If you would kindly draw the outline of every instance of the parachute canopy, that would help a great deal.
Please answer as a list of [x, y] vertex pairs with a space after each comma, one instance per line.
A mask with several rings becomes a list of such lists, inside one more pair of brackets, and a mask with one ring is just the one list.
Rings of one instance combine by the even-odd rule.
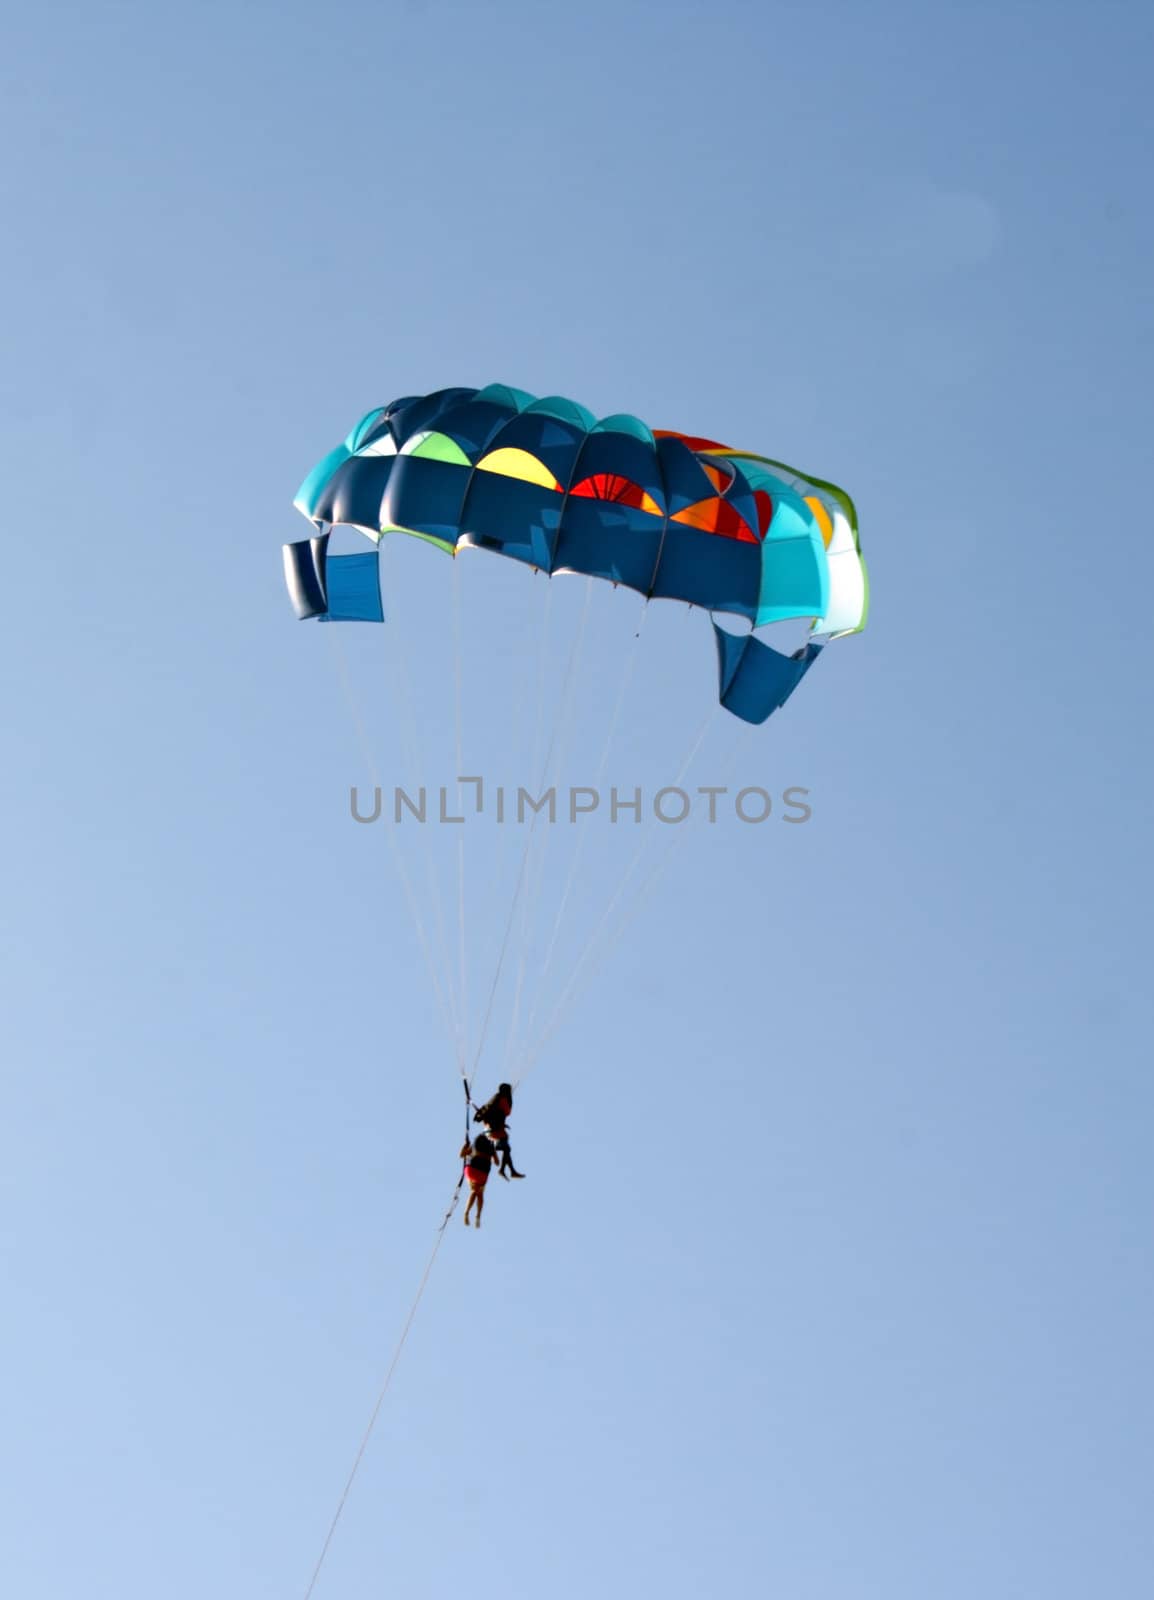
[[[868, 587], [853, 503], [844, 490], [766, 457], [679, 432], [656, 430], [626, 413], [598, 420], [579, 403], [556, 396], [540, 399], [500, 384], [481, 389], [455, 388], [400, 399], [366, 414], [344, 442], [323, 459], [302, 484], [294, 504], [316, 525], [318, 536], [285, 547], [286, 582], [300, 618], [382, 621], [376, 556], [328, 556], [326, 527], [347, 524], [377, 543], [388, 532], [407, 533], [453, 553], [465, 547], [490, 550], [549, 573], [578, 573], [624, 585], [650, 598], [673, 599], [746, 620], [752, 628], [788, 619], [811, 618], [813, 635], [826, 639], [860, 631], [868, 609]], [[819, 652], [817, 643], [787, 657], [757, 639], [717, 631], [722, 704], [745, 721], [761, 722], [784, 702]]]

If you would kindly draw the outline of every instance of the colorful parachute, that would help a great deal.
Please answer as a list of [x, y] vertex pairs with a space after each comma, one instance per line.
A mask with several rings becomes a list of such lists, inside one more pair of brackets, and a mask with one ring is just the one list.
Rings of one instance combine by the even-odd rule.
[[368, 413], [306, 479], [294, 503], [317, 526], [317, 537], [285, 546], [285, 577], [298, 617], [335, 621], [382, 621], [377, 554], [328, 555], [328, 528], [349, 525], [377, 542], [385, 532], [408, 533], [452, 553], [467, 547], [491, 550], [550, 573], [579, 573], [629, 586], [648, 598], [669, 598], [744, 619], [754, 628], [786, 619], [812, 618], [812, 637], [802, 650], [787, 656], [749, 634], [734, 635], [716, 624], [721, 704], [743, 720], [759, 724], [784, 703], [828, 639], [859, 631], [867, 619], [868, 587], [852, 501], [842, 489], [762, 456], [680, 433], [653, 429], [625, 413], [599, 420], [574, 401], [492, 385], [482, 389], [452, 388], [398, 400]]

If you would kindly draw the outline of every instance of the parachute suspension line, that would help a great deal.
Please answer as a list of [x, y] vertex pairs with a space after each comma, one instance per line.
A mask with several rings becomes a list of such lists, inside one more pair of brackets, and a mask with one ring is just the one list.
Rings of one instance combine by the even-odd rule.
[[393, 1354], [329, 1526], [320, 1552], [302, 1600], [311, 1600], [355, 1479], [365, 1454], [428, 1282], [445, 1234], [446, 1225], [455, 1208], [463, 1179], [463, 1171], [444, 1219], [437, 1231], [433, 1245]]
[[[551, 830], [547, 830], [536, 839], [536, 855], [531, 852], [520, 921], [519, 956], [504, 1055], [506, 1062], [510, 1059], [519, 1023], [529, 957], [541, 901], [546, 859]], [[555, 783], [565, 761], [575, 724], [577, 665], [579, 660], [594, 588], [594, 579], [588, 578], [582, 608], [561, 698], [561, 704], [554, 737], [541, 778], [541, 786]]]
[[509, 1060], [511, 1042], [517, 1033], [520, 1021], [522, 997], [530, 938], [529, 934], [530, 920], [528, 913], [528, 895], [522, 902], [519, 921], [519, 938], [520, 954], [518, 962], [516, 979], [510, 1013], [509, 1029], [504, 1059]]
[[[618, 887], [573, 966], [568, 980], [537, 1039], [531, 1042], [520, 1077], [515, 1081], [520, 1082], [539, 1058], [545, 1046], [585, 987], [599, 969], [605, 957], [616, 944], [624, 927], [633, 919], [629, 909], [620, 924], [614, 926], [613, 919], [646, 853], [648, 840], [643, 839], [639, 844], [621, 879]], [[672, 787], [680, 788], [717, 716], [718, 706], [715, 702], [705, 717]], [[655, 868], [643, 882], [643, 891], [648, 892], [653, 886], [658, 872]], [[677, 843], [676, 834], [658, 865], [667, 864], [668, 856]]]
[[[525, 959], [534, 917], [534, 890], [539, 888], [544, 849], [538, 849], [536, 875], [532, 870], [534, 865], [533, 848], [540, 811], [535, 808], [528, 832], [495, 972], [484, 1023], [474, 1064], [474, 1076], [485, 1041], [519, 903], [522, 915], [520, 978], [523, 982]], [[578, 626], [570, 651], [560, 693], [560, 713], [554, 724], [537, 785], [539, 791], [543, 789], [560, 753], [568, 725], [577, 665], [586, 624], [594, 580], [588, 578]], [[520, 986], [514, 1000], [514, 1012], [519, 1010]], [[522, 900], [522, 889], [529, 891]]]
[[[469, 1021], [468, 1010], [468, 967], [466, 958], [465, 853], [464, 826], [457, 837], [458, 964], [459, 968], [458, 993], [460, 998], [461, 1040], [459, 1064], [463, 1080], [468, 1056]], [[453, 570], [453, 594], [455, 681], [454, 687], [456, 772], [457, 776], [457, 814], [463, 816], [461, 776], [463, 772], [462, 705], [463, 679], [460, 566], [454, 549]], [[468, 1096], [468, 1084], [466, 1079], [466, 1096]]]
[[[574, 670], [584, 629], [592, 585], [590, 579], [586, 587], [585, 597], [576, 635], [567, 660], [567, 670], [560, 686], [557, 698], [561, 708], [553, 721], [549, 753], [543, 754], [545, 747], [545, 714], [547, 673], [546, 638], [542, 639], [543, 650], [539, 665], [539, 691], [530, 771], [540, 774], [539, 789], [547, 783], [551, 755], [564, 728], [575, 674]], [[530, 912], [532, 896], [530, 893], [522, 903], [522, 950], [527, 945], [531, 920]], [[554, 590], [551, 580], [547, 593], [550, 601]], [[530, 890], [534, 881], [531, 873], [528, 882]]]
[[[411, 788], [420, 786], [422, 766], [420, 733], [414, 711], [414, 698], [405, 650], [403, 628], [399, 616], [385, 629], [386, 647], [393, 655], [395, 669], [385, 674], [398, 714], [405, 754], [406, 782]], [[467, 1050], [445, 927], [440, 879], [431, 852], [431, 846], [427, 841], [422, 852], [439, 962], [453, 1020], [453, 1036], [459, 1071], [464, 1072]], [[417, 833], [426, 833], [421, 827]]]
[[[523, 851], [490, 989], [469, 1077], [475, 1081], [487, 1036], [496, 997], [530, 857], [531, 848], [540, 812], [535, 808]], [[584, 631], [593, 579], [589, 578], [579, 625], [569, 656], [562, 686], [562, 705], [568, 704], [574, 671]], [[551, 766], [560, 726], [555, 724], [541, 772], [540, 789]]]
[[[385, 829], [391, 856], [417, 936], [418, 944], [424, 958], [441, 1018], [450, 1042], [460, 1053], [459, 1040], [451, 999], [442, 984], [418, 901], [404, 858], [391, 828]], [[371, 743], [353, 687], [338, 629], [328, 628], [324, 632], [330, 640], [337, 677], [343, 692], [364, 760], [375, 788], [381, 787]]]
[[[544, 605], [537, 605], [525, 625], [526, 631], [535, 630], [536, 693], [529, 692], [518, 697], [510, 752], [529, 774], [537, 773], [540, 769], [544, 741], [545, 711], [549, 681], [548, 666], [554, 654], [552, 620], [554, 587], [546, 574]], [[496, 917], [508, 902], [516, 872], [514, 848], [514, 828], [507, 826], [497, 826], [498, 839], [481, 904]], [[497, 935], [495, 931], [483, 941], [474, 936], [479, 948], [491, 949], [496, 943]], [[522, 905], [522, 929], [524, 922], [524, 909]]]
[[[549, 623], [552, 609], [553, 585], [550, 580], [546, 586], [546, 597], [539, 629], [536, 710], [527, 770], [537, 773], [541, 768], [544, 733], [544, 713], [546, 697], [546, 673], [549, 656], [548, 646], [550, 635]], [[521, 952], [510, 1020], [510, 1035], [516, 1031], [520, 1012], [521, 990], [529, 941], [528, 896], [522, 899], [519, 916], [519, 929], [518, 940]]]
[[538, 770], [544, 743], [544, 731], [546, 668], [549, 654], [553, 593], [553, 584], [550, 580], [546, 588], [546, 597], [539, 642], [539, 654], [537, 678], [538, 690], [532, 750], [532, 770]]
[[530, 826], [530, 835], [522, 856], [509, 913], [495, 968], [472, 1065], [472, 1075], [475, 1079], [482, 1055], [516, 911], [524, 879], [533, 829], [537, 816], [535, 812], [533, 822]]
[[[654, 864], [648, 876], [642, 883], [587, 976], [582, 988], [587, 987], [649, 898], [671, 863], [672, 857], [680, 845], [682, 834], [677, 834], [669, 843], [664, 852]], [[565, 1018], [559, 1007], [547, 1030], [543, 1033], [533, 1054], [524, 1069], [522, 1078], [538, 1060], [549, 1040]], [[736, 770], [740, 753], [741, 730], [734, 738], [734, 757], [723, 774], [726, 786]], [[569, 1006], [579, 997], [580, 987], [570, 999]], [[686, 829], [682, 833], [687, 834], [692, 830]]]
[[[545, 993], [554, 954], [570, 896], [577, 878], [589, 829], [587, 821], [581, 828], [537, 980], [537, 992], [525, 1026], [525, 1048], [530, 1043], [541, 998]], [[617, 731], [627, 692], [632, 680], [639, 652], [639, 642], [648, 612], [648, 601], [645, 599], [620, 679], [615, 703], [597, 768], [593, 787], [599, 794]], [[510, 1052], [509, 1069], [520, 1055], [519, 1040], [518, 1049]]]

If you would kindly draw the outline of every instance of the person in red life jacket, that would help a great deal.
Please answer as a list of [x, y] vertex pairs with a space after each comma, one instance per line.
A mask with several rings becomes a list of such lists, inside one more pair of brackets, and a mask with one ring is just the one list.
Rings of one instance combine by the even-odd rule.
[[519, 1179], [526, 1176], [516, 1170], [512, 1158], [508, 1135], [507, 1121], [513, 1109], [513, 1092], [510, 1084], [502, 1083], [493, 1097], [475, 1112], [474, 1121], [483, 1123], [488, 1129], [494, 1145], [501, 1158], [499, 1170], [500, 1175], [508, 1181], [510, 1177]]
[[469, 1185], [470, 1193], [465, 1209], [464, 1220], [466, 1227], [470, 1222], [470, 1214], [476, 1204], [476, 1227], [480, 1229], [484, 1200], [484, 1190], [490, 1173], [495, 1152], [493, 1142], [484, 1134], [479, 1134], [474, 1141], [466, 1140], [460, 1152], [460, 1157], [465, 1161], [464, 1176]]

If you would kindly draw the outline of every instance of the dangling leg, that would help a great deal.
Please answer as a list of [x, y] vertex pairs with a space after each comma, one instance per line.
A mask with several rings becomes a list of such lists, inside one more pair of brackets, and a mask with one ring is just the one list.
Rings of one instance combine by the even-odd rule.
[[522, 1179], [525, 1175], [517, 1171], [513, 1163], [507, 1132], [497, 1142], [496, 1147], [501, 1156], [501, 1161], [499, 1169], [500, 1174], [507, 1182], [510, 1177]]

